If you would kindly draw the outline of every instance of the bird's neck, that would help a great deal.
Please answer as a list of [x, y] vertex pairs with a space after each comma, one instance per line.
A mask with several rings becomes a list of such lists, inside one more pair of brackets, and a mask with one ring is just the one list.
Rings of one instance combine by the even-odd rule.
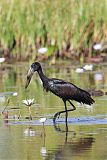
[[46, 83], [48, 79], [44, 74], [42, 70], [42, 69], [41, 67], [39, 71], [38, 69], [38, 73], [40, 78], [43, 83]]

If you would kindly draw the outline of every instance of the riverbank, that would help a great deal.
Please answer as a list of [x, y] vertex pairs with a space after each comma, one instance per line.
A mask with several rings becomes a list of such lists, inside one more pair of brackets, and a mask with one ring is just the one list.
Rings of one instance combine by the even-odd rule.
[[[101, 0], [96, 1], [94, 0], [89, 1], [85, 0], [79, 1], [73, 1], [69, 0], [65, 1], [51, 1], [47, 0], [41, 1], [29, 1], [25, 0], [21, 1], [21, 0], [17, 1], [11, 0], [10, 2], [1, 0], [0, 3], [0, 35], [1, 33], [0, 40], [0, 57], [4, 56], [8, 60], [12, 59], [20, 61], [29, 60], [38, 60], [42, 61], [49, 59], [54, 59], [62, 58], [71, 59], [79, 61], [87, 61], [87, 56], [89, 61], [92, 61], [92, 59], [89, 60], [89, 57], [96, 57], [100, 60], [94, 60], [95, 61], [101, 62], [106, 58], [100, 59], [102, 56], [99, 51], [98, 53], [92, 51], [92, 46], [96, 43], [100, 43], [105, 45], [107, 41], [107, 33], [106, 29], [107, 23], [106, 17], [107, 13], [107, 1], [104, 0], [102, 4]], [[48, 52], [44, 55], [40, 55], [37, 50], [42, 47], [48, 48]]]

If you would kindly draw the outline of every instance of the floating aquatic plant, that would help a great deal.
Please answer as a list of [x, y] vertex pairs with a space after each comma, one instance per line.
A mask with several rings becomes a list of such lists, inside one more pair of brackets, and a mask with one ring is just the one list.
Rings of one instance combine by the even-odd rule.
[[44, 124], [46, 120], [45, 116], [44, 118], [40, 118], [39, 121]]
[[11, 95], [16, 96], [18, 96], [18, 94], [19, 93], [15, 92]]
[[32, 104], [33, 106], [34, 102], [34, 98], [32, 99], [27, 99], [22, 101], [23, 103], [24, 104], [29, 107], [29, 114], [30, 120], [32, 120], [31, 107]]
[[41, 119], [40, 117], [39, 122], [43, 124], [43, 132], [45, 138], [45, 129], [44, 122], [45, 124], [46, 118], [44, 117], [42, 118]]
[[38, 53], [39, 53], [43, 54], [47, 52], [49, 50], [47, 48], [43, 47], [44, 48], [40, 48], [38, 49]]
[[93, 69], [93, 65], [91, 64], [85, 64], [87, 65], [83, 66], [83, 70], [84, 69], [88, 71], [92, 71]]
[[1, 58], [0, 59], [0, 63], [1, 63], [5, 62], [5, 58], [3, 57]]
[[93, 49], [96, 50], [101, 50], [102, 48], [102, 44], [98, 43], [98, 44], [93, 45]]
[[27, 106], [32, 106], [30, 105], [34, 104], [34, 98], [32, 99], [27, 99], [22, 101], [24, 105], [25, 104]]
[[74, 71], [77, 73], [83, 73], [84, 71], [84, 69], [82, 68], [78, 68]]

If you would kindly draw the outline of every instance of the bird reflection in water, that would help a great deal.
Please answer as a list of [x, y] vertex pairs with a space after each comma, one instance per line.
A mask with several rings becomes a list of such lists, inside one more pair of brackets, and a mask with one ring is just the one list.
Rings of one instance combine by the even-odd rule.
[[[54, 123], [54, 127], [57, 132], [59, 132], [64, 133], [65, 131], [65, 136], [65, 140], [63, 145], [58, 145], [54, 151], [48, 154], [47, 153], [47, 157], [46, 160], [51, 159], [54, 157], [54, 159], [59, 159], [59, 157], [62, 157], [62, 160], [65, 156], [67, 160], [67, 157], [71, 157], [83, 155], [83, 154], [85, 151], [89, 151], [92, 147], [92, 145], [95, 141], [95, 137], [94, 139], [92, 135], [89, 135], [85, 137], [84, 138], [82, 134], [82, 137], [77, 137], [77, 136], [76, 132], [70, 131], [69, 132], [68, 127], [67, 123], [65, 126], [65, 130], [62, 130], [60, 126], [59, 125]], [[68, 139], [68, 134], [70, 137], [70, 135], [72, 136], [72, 140], [70, 139]], [[72, 134], [73, 132], [73, 136]]]
[[[65, 143], [67, 143], [68, 133], [69, 132], [70, 132], [68, 129], [68, 122], [66, 120], [65, 125], [65, 129], [66, 130], [62, 129], [61, 128], [58, 123], [57, 125], [55, 121], [53, 121], [54, 127], [57, 132], [66, 133], [65, 139]], [[71, 131], [73, 134], [75, 137], [75, 132]]]

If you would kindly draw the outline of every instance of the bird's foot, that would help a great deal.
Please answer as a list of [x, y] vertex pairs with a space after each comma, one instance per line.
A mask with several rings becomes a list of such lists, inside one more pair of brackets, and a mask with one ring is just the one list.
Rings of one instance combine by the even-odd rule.
[[59, 119], [60, 115], [60, 112], [57, 112], [54, 116], [54, 117]]
[[57, 117], [59, 120], [60, 115], [60, 112], [56, 112], [58, 113], [55, 113], [55, 114], [53, 119], [54, 123]]

